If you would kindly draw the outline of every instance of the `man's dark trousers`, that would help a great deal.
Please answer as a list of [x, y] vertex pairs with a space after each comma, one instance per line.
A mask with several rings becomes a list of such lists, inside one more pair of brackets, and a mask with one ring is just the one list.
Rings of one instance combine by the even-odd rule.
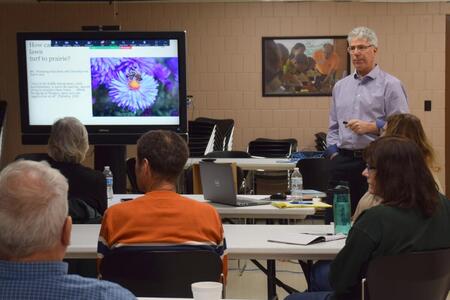
[[351, 204], [352, 214], [353, 214], [360, 199], [366, 192], [368, 188], [367, 179], [362, 174], [363, 170], [367, 167], [362, 157], [362, 151], [358, 150], [359, 151], [343, 150], [341, 149], [338, 155], [335, 156], [331, 161], [331, 181], [344, 181], [348, 182], [350, 190]]

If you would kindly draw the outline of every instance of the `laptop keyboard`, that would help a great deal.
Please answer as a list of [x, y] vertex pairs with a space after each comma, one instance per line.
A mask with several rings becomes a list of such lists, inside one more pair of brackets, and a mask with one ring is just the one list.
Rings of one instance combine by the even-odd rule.
[[238, 197], [237, 195], [237, 204], [240, 206], [245, 206], [264, 205], [271, 204], [271, 201], [266, 201], [270, 199], [270, 198], [257, 199], [249, 197], [239, 195]]

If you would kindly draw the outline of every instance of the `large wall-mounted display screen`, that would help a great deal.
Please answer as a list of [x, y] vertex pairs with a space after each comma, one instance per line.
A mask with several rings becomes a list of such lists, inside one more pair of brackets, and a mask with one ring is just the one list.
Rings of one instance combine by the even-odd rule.
[[64, 116], [73, 116], [79, 119], [88, 129], [91, 144], [123, 144], [134, 143], [142, 133], [152, 129], [167, 129], [182, 133], [186, 133], [186, 77], [185, 32], [80, 32], [78, 33], [17, 33], [23, 142], [33, 144], [46, 143], [50, 128], [54, 121]]

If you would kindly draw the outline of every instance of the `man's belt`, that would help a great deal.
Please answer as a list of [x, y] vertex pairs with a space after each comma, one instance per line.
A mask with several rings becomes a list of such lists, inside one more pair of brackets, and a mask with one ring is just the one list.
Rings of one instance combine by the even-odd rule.
[[356, 158], [362, 158], [363, 156], [363, 150], [354, 150], [344, 149], [340, 148], [339, 150], [339, 154], [345, 156]]

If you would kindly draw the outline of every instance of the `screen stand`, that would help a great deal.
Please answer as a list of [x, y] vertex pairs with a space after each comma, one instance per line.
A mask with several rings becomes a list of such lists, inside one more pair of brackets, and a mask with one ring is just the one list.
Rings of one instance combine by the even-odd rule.
[[113, 174], [113, 190], [115, 194], [125, 194], [126, 192], [126, 147], [125, 145], [94, 145], [94, 168], [98, 171], [103, 172], [105, 166], [109, 166]]

